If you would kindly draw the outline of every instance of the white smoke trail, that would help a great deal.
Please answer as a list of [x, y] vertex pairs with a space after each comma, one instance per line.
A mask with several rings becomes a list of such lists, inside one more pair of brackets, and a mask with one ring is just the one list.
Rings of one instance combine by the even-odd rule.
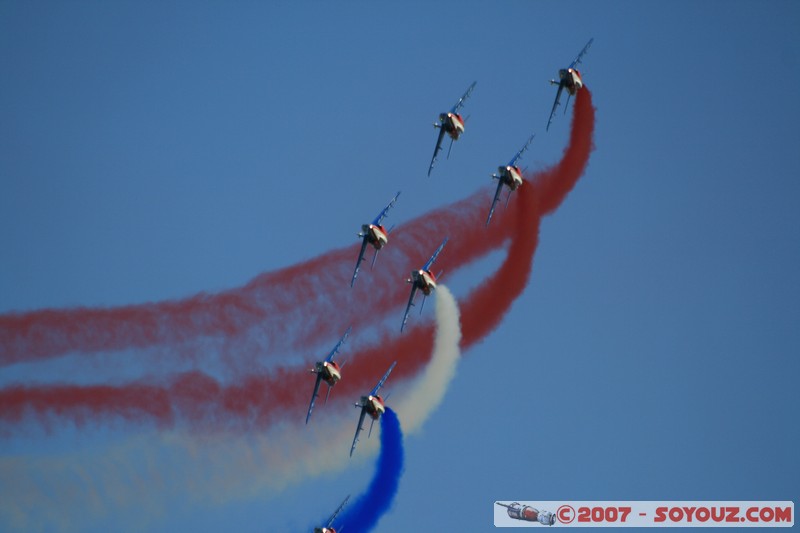
[[438, 285], [436, 292], [436, 322], [437, 326], [432, 358], [421, 374], [417, 377], [401, 400], [392, 405], [403, 425], [405, 435], [419, 430], [432, 413], [442, 403], [449, 384], [454, 377], [460, 354], [459, 345], [461, 337], [460, 314], [456, 300], [446, 286]]
[[[135, 517], [126, 524], [133, 530], [158, 529], [159, 517], [170, 511], [169, 501], [179, 500], [196, 505], [221, 505], [234, 500], [275, 497], [288, 487], [323, 474], [332, 474], [354, 465], [362, 464], [376, 455], [380, 439], [362, 436], [352, 459], [347, 458], [358, 415], [357, 408], [350, 413], [316, 417], [310, 426], [286, 422], [274, 425], [268, 431], [254, 435], [233, 436], [229, 434], [203, 435], [178, 431], [135, 435], [105, 446], [94, 446], [90, 450], [59, 455], [22, 455], [0, 457], [0, 529], [37, 530], [85, 530], [98, 520], [117, 518], [122, 515]], [[458, 307], [450, 291], [441, 284], [436, 293], [436, 331], [432, 357], [422, 372], [404, 388], [395, 388], [390, 379], [386, 388], [394, 391], [388, 402], [398, 414], [405, 429], [412, 432], [419, 430], [442, 400], [455, 371], [459, 356], [460, 328]]]

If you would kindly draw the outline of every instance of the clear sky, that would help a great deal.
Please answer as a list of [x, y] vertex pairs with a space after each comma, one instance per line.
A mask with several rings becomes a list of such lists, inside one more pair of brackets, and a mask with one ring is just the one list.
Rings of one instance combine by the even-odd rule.
[[[571, 61], [590, 37], [596, 39], [581, 68], [597, 109], [596, 146], [585, 175], [558, 211], [543, 221], [530, 284], [497, 330], [465, 355], [442, 404], [419, 433], [406, 440], [406, 468], [394, 508], [380, 524], [379, 531], [489, 531], [495, 500], [798, 500], [800, 474], [797, 383], [800, 348], [800, 142], [797, 88], [800, 78], [800, 7], [797, 2], [540, 2], [282, 3], [2, 2], [0, 9], [0, 312], [83, 306], [114, 306], [172, 299], [241, 286], [256, 276], [356, 242], [354, 235], [400, 188], [404, 191], [388, 223], [399, 223], [492, 186], [489, 174], [510, 158], [532, 132], [538, 136], [522, 162], [532, 171], [558, 161], [567, 139], [572, 111], [544, 131], [556, 89], [546, 82]], [[98, 479], [80, 479], [95, 491], [91, 502], [77, 500], [62, 525], [90, 531], [154, 529], [285, 531], [331, 513], [348, 493], [357, 493], [371, 476], [372, 461], [360, 461], [347, 471], [299, 481], [279, 492], [224, 483], [189, 457], [174, 457], [193, 473], [176, 480], [145, 509], [105, 497]], [[111, 465], [130, 465], [130, 480], [155, 479], [168, 454], [132, 458], [119, 448], [132, 440], [146, 450], [153, 431], [119, 426], [59, 427], [47, 434], [22, 428], [0, 435], [3, 460], [25, 455], [52, 459], [97, 449]], [[470, 116], [464, 136], [426, 178], [436, 134], [431, 124], [475, 79], [478, 83], [463, 112]], [[447, 282], [460, 295], [497, 265], [489, 260]], [[47, 470], [14, 471], [14, 485], [48, 487]], [[0, 382], [35, 380], [42, 368], [0, 367]], [[110, 357], [96, 362], [100, 374], [116, 370]], [[195, 497], [199, 485], [220, 498]], [[66, 366], [63, 379], [83, 380]]]

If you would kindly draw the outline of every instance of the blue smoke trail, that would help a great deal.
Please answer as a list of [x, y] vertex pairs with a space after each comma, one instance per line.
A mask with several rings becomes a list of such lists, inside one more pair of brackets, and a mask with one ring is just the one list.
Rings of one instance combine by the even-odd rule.
[[403, 435], [397, 415], [391, 408], [387, 407], [381, 419], [381, 449], [375, 474], [366, 491], [344, 509], [343, 514], [335, 521], [338, 528], [344, 528], [349, 533], [365, 533], [373, 529], [381, 518], [391, 507], [398, 488], [403, 469], [404, 454], [403, 447]]

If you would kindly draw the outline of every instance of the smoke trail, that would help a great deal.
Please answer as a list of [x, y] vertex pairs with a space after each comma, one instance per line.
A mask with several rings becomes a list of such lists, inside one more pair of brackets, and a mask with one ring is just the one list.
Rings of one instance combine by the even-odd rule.
[[448, 288], [440, 283], [436, 290], [436, 316], [437, 328], [431, 361], [415, 379], [412, 385], [413, 393], [406, 395], [395, 406], [397, 413], [402, 417], [407, 433], [412, 433], [421, 428], [423, 421], [441, 404], [450, 382], [454, 377], [460, 353], [459, 344], [461, 337], [458, 305]]
[[[108, 309], [48, 309], [31, 312], [0, 315], [0, 365], [40, 359], [77, 351], [85, 354], [180, 343], [212, 338], [238, 338], [243, 342], [256, 335], [264, 352], [281, 352], [291, 347], [306, 349], [342, 330], [362, 317], [381, 318], [392, 309], [387, 303], [402, 300], [403, 287], [396, 284], [360, 284], [353, 291], [343, 280], [349, 279], [358, 245], [326, 253], [297, 265], [259, 276], [243, 287], [213, 295], [201, 294], [181, 300]], [[419, 217], [398, 228], [385, 255], [389, 256], [381, 268], [387, 278], [396, 279], [417, 265], [416, 261], [436, 245], [441, 235], [448, 233], [452, 238], [447, 254], [447, 268], [451, 271], [500, 246], [511, 234], [509, 225], [498, 224], [489, 231], [474, 231], [486, 207], [486, 191], [481, 191], [468, 198]], [[584, 170], [591, 150], [594, 118], [590, 91], [584, 88], [576, 99], [570, 142], [560, 163], [551, 169], [535, 174], [532, 178], [538, 190], [541, 214], [549, 214], [557, 208]], [[294, 329], [290, 325], [304, 323], [307, 327]]]
[[346, 527], [348, 532], [367, 532], [373, 529], [384, 514], [389, 511], [396, 495], [403, 469], [404, 454], [403, 449], [403, 436], [398, 418], [394, 411], [388, 407], [382, 417], [381, 430], [381, 450], [377, 462], [375, 474], [365, 492], [356, 499], [354, 503], [347, 506], [337, 521], [342, 527]]
[[[281, 369], [268, 374], [251, 374], [228, 386], [201, 372], [189, 372], [158, 382], [151, 381], [119, 386], [80, 387], [63, 385], [29, 386], [18, 385], [0, 390], [0, 420], [14, 423], [31, 414], [46, 425], [50, 412], [76, 421], [109, 416], [168, 428], [181, 420], [195, 427], [214, 427], [246, 429], [264, 427], [273, 421], [276, 415], [303, 403], [307, 375], [304, 371]], [[560, 163], [551, 169], [534, 174], [524, 186], [518, 190], [508, 211], [499, 215], [511, 223], [500, 224], [511, 236], [508, 254], [499, 268], [461, 302], [463, 347], [468, 348], [495, 328], [526, 285], [530, 275], [541, 216], [550, 212], [564, 199], [585, 170], [593, 145], [594, 111], [589, 90], [584, 88], [576, 98], [570, 142]], [[360, 364], [337, 389], [348, 394], [370, 387], [369, 381], [382, 373], [398, 352], [404, 354], [404, 363], [395, 370], [395, 379], [412, 375], [425, 361], [432, 345], [433, 331], [429, 326], [413, 328], [409, 335], [400, 336], [384, 331], [375, 345], [361, 350], [351, 357]], [[451, 220], [460, 233], [479, 236], [466, 238], [455, 248], [456, 261], [474, 257], [483, 249], [481, 235], [499, 235], [495, 230], [480, 232], [473, 231], [483, 216], [474, 216], [470, 219], [441, 209], [434, 221]], [[456, 203], [470, 213], [469, 200]]]
[[[24, 530], [46, 529], [81, 508], [81, 517], [72, 517], [75, 530], [86, 529], [98, 520], [120, 515], [123, 510], [135, 509], [138, 530], [157, 528], [157, 517], [164, 514], [163, 497], [183, 498], [208, 506], [220, 505], [245, 495], [261, 498], [280, 493], [289, 486], [323, 474], [342, 470], [351, 464], [363, 461], [379, 451], [376, 439], [362, 439], [354, 457], [348, 461], [347, 456], [358, 415], [350, 403], [358, 394], [340, 394], [339, 387], [351, 377], [346, 373], [334, 393], [349, 403], [335, 409], [330, 401], [308, 427], [302, 424], [302, 412], [294, 423], [280, 422], [257, 434], [205, 433], [201, 436], [181, 431], [144, 432], [113, 446], [57, 456], [32, 456], [0, 457], [0, 523]], [[394, 372], [387, 386], [402, 416], [410, 415], [412, 429], [419, 428], [438, 406], [453, 376], [458, 359], [459, 313], [455, 301], [446, 286], [440, 284], [436, 293], [436, 335], [433, 354], [420, 375], [406, 388], [396, 386]], [[384, 368], [377, 370], [360, 393], [372, 386]], [[95, 502], [89, 511], [77, 502], [89, 500]], [[302, 409], [306, 407], [308, 389], [304, 389]], [[398, 371], [405, 363], [405, 356], [401, 355]], [[148, 465], [146, 469], [133, 467], [137, 463]], [[30, 483], [29, 479], [39, 479], [40, 483]], [[101, 494], [96, 487], [104, 487]]]
[[[85, 354], [136, 348], [138, 352], [151, 346], [203, 342], [205, 348], [215, 340], [226, 339], [230, 351], [232, 340], [246, 346], [255, 342], [267, 354], [314, 347], [321, 341], [338, 336], [348, 325], [383, 319], [403, 298], [406, 285], [394, 283], [362, 283], [351, 289], [348, 282], [358, 251], [358, 245], [329, 252], [311, 260], [274, 272], [261, 275], [243, 287], [213, 295], [201, 294], [182, 300], [105, 309], [53, 309], [0, 315], [0, 365], [34, 361], [75, 352]], [[379, 272], [384, 280], [397, 280], [424, 261], [447, 229], [452, 242], [448, 249], [446, 264], [449, 272], [500, 246], [509, 235], [503, 230], [474, 234], [473, 223], [485, 209], [486, 191], [480, 191], [463, 200], [425, 214], [403, 225], [394, 231]], [[231, 365], [237, 364], [231, 354], [223, 352], [221, 356]]]
[[507, 225], [513, 229], [513, 236], [506, 259], [491, 280], [487, 280], [472, 293], [467, 301], [461, 303], [463, 343], [465, 349], [471, 346], [496, 328], [513, 302], [526, 286], [531, 272], [534, 254], [538, 243], [538, 233], [541, 217], [554, 211], [563, 201], [585, 171], [593, 148], [594, 110], [590, 91], [585, 87], [576, 96], [570, 140], [558, 165], [525, 177], [529, 180], [516, 192], [518, 209], [509, 215], [514, 222]]

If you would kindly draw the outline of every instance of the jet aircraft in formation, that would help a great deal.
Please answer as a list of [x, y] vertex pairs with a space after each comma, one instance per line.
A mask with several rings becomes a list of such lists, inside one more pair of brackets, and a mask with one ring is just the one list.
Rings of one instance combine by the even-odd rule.
[[308, 424], [319, 391], [320, 385], [323, 380], [327, 383], [328, 387], [325, 400], [326, 404], [331, 389], [341, 378], [341, 366], [333, 360], [334, 356], [338, 354], [341, 347], [352, 330], [352, 325], [346, 331], [342, 337], [329, 354], [324, 361], [317, 362], [314, 367], [309, 371], [317, 374], [315, 385], [310, 404], [307, 413], [306, 424]]
[[356, 446], [359, 434], [363, 429], [363, 423], [367, 414], [372, 418], [368, 438], [371, 436], [371, 432], [375, 421], [379, 419], [385, 411], [385, 399], [378, 395], [378, 391], [384, 384], [396, 364], [395, 360], [381, 379], [368, 395], [361, 396], [359, 402], [353, 405], [361, 408], [361, 413], [350, 452], [351, 458]]
[[453, 142], [459, 138], [460, 134], [465, 131], [465, 120], [458, 112], [464, 104], [465, 100], [469, 97], [477, 82], [473, 82], [454, 106], [448, 112], [439, 114], [439, 122], [433, 123], [434, 127], [440, 130], [432, 159], [428, 171], [429, 176], [436, 161], [445, 133], [449, 135], [451, 139], [447, 157], [449, 157]]
[[497, 188], [486, 222], [487, 227], [490, 222], [501, 192], [503, 185], [506, 185], [509, 189], [506, 205], [510, 198], [511, 192], [515, 191], [523, 183], [522, 172], [516, 164], [523, 153], [531, 144], [535, 136], [533, 133], [526, 143], [515, 155], [506, 166], [502, 166], [498, 167], [498, 174], [492, 174], [492, 178], [498, 180]]
[[375, 253], [372, 260], [372, 268], [374, 266], [379, 250], [388, 243], [388, 235], [392, 228], [387, 231], [381, 223], [395, 203], [400, 194], [400, 190], [396, 194], [386, 206], [372, 222], [371, 224], [363, 224], [361, 232], [357, 233], [358, 237], [363, 239], [357, 262], [351, 282], [351, 287], [353, 287], [359, 271], [360, 265], [364, 258], [366, 248], [368, 244], [372, 245], [375, 249]]
[[560, 105], [560, 98], [563, 90], [566, 88], [568, 95], [567, 102], [565, 106], [565, 114], [569, 103], [569, 97], [573, 95], [583, 87], [583, 83], [580, 72], [575, 67], [580, 63], [582, 58], [589, 48], [593, 41], [593, 37], [587, 43], [572, 63], [567, 68], [559, 70], [559, 80], [551, 79], [550, 83], [554, 85], [558, 85], [558, 89], [553, 107], [548, 121], [546, 130], [548, 130], [556, 111], [557, 106]]
[[[414, 305], [414, 298], [417, 290], [421, 290], [424, 294], [420, 314], [425, 303], [425, 299], [436, 287], [437, 278], [430, 270], [446, 243], [449, 238], [445, 238], [441, 244], [426, 263], [419, 269], [411, 272], [411, 277], [406, 280], [406, 282], [412, 284], [411, 292], [403, 318], [401, 329], [401, 334], [406, 324], [411, 307]], [[439, 277], [443, 274], [440, 270]]]
[[[318, 527], [314, 528], [314, 533], [337, 533], [337, 529], [333, 528], [333, 523], [337, 516], [343, 509], [351, 496], [348, 495], [341, 504], [338, 508], [331, 516], [324, 527]], [[343, 530], [343, 527], [339, 530]]]
[[[363, 239], [351, 282], [351, 288], [355, 284], [368, 244], [376, 250], [371, 263], [373, 268], [379, 251], [388, 243], [388, 236], [392, 228], [386, 229], [382, 222], [401, 194], [399, 190], [370, 224], [362, 224], [358, 237]], [[439, 121], [433, 125], [440, 130], [428, 172], [429, 177], [441, 149], [445, 133], [450, 136], [449, 156], [452, 145], [465, 130], [465, 120], [459, 112], [475, 88], [477, 82], [473, 82], [450, 110], [439, 114]], [[427, 262], [419, 269], [411, 272], [411, 277], [406, 280], [412, 287], [401, 325], [401, 333], [405, 328], [418, 289], [423, 293], [422, 311], [426, 299], [436, 287], [437, 279], [443, 274], [434, 275], [431, 268], [447, 242], [446, 237]], [[348, 329], [324, 361], [317, 362], [311, 372], [317, 374], [316, 380], [306, 419], [309, 423], [322, 380], [328, 385], [326, 403], [331, 389], [341, 378], [341, 365], [334, 360], [352, 329]], [[490, 223], [504, 185], [509, 189], [507, 201], [513, 191], [523, 184], [522, 172], [517, 163], [535, 137], [534, 133], [506, 165], [498, 167], [498, 172], [491, 177], [498, 180], [497, 188], [486, 221], [486, 227]], [[553, 119], [564, 88], [570, 97], [583, 87], [583, 81], [577, 67], [593, 42], [591, 38], [568, 68], [559, 69], [559, 80], [550, 80], [551, 84], [559, 85], [556, 97], [547, 125], [548, 130]], [[371, 418], [370, 435], [374, 423], [385, 411], [385, 402], [378, 392], [395, 366], [395, 362], [369, 394], [361, 397], [356, 406], [362, 409], [350, 453], [352, 457], [367, 413]], [[510, 505], [497, 503], [508, 508], [509, 513], [522, 515], [524, 510], [536, 510], [528, 507], [521, 507], [516, 502]], [[325, 528], [318, 528], [314, 530], [335, 533], [331, 523], [347, 501], [347, 498], [331, 518]], [[540, 522], [542, 516], [550, 513], [539, 513]], [[568, 97], [565, 110], [570, 102]]]

